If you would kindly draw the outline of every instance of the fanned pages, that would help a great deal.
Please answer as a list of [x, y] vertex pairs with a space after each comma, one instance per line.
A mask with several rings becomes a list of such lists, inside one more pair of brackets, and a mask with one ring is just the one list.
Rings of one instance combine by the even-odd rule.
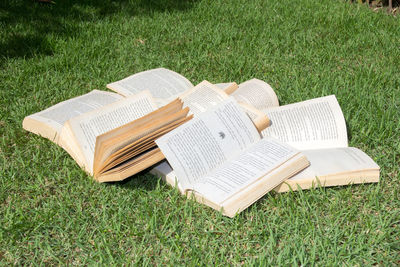
[[342, 111], [335, 96], [322, 97], [279, 107], [277, 95], [268, 83], [257, 79], [248, 80], [238, 85], [234, 82], [215, 84], [204, 81], [195, 86], [182, 75], [163, 67], [138, 73], [106, 86], [120, 94], [96, 90], [60, 103], [24, 118], [23, 128], [49, 139], [64, 148], [79, 165], [99, 182], [122, 180], [163, 160], [166, 156], [168, 160], [156, 166], [152, 172], [162, 176], [170, 184], [178, 187], [183, 194], [194, 196], [198, 201], [232, 216], [244, 209], [273, 188], [278, 192], [308, 188], [316, 186], [330, 186], [379, 181], [379, 166], [367, 155], [359, 149], [348, 147], [346, 125]]
[[[124, 179], [163, 160], [164, 156], [156, 146], [155, 139], [181, 125], [191, 118], [188, 114], [188, 108], [183, 108], [183, 102], [177, 99], [159, 110], [154, 111], [156, 107], [152, 97], [148, 91], [144, 91], [138, 94], [124, 98], [116, 94], [94, 90], [89, 93], [60, 103], [43, 111], [26, 117], [24, 121], [24, 127], [31, 131], [49, 137], [55, 136], [54, 141], [64, 148], [79, 165], [99, 182], [115, 181]], [[96, 173], [93, 172], [96, 166]]]
[[232, 217], [250, 205], [284, 180], [308, 166], [308, 160], [294, 149], [273, 139], [261, 139], [259, 133], [250, 119], [231, 97], [208, 111], [197, 116], [191, 121], [158, 139], [157, 144], [174, 169], [183, 192], [192, 193], [198, 201], [218, 210], [222, 210], [225, 215]]
[[[134, 174], [157, 163], [164, 158], [163, 154], [157, 149], [155, 142], [156, 139], [188, 121], [192, 118], [187, 116], [189, 108], [182, 109], [183, 103], [179, 100], [177, 100], [139, 119], [97, 137], [94, 167], [94, 177], [99, 181], [121, 180], [119, 172], [123, 172], [129, 165], [131, 170], [130, 175]], [[144, 162], [143, 159], [137, 167], [137, 158], [147, 159]]]
[[93, 162], [94, 158], [96, 137], [111, 130], [137, 119], [157, 109], [149, 93], [145, 91], [137, 95], [131, 96], [102, 108], [102, 109], [93, 111], [74, 118], [67, 122], [61, 133], [61, 141], [66, 147], [70, 140], [66, 138], [70, 136], [74, 136], [74, 145], [79, 148], [79, 152], [83, 158], [83, 167], [89, 174], [93, 175]]

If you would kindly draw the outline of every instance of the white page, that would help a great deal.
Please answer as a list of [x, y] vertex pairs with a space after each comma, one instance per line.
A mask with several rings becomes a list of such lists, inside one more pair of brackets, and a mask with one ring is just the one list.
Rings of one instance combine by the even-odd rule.
[[338, 147], [346, 147], [348, 146], [346, 125], [342, 111], [336, 98], [334, 95], [318, 98], [279, 107], [262, 110], [270, 118], [272, 125], [262, 132], [262, 136], [271, 136], [288, 143], [294, 147], [301, 150], [316, 149]]
[[187, 90], [193, 87], [193, 84], [183, 76], [171, 70], [163, 68], [158, 68], [137, 73], [119, 81], [108, 84], [107, 88], [115, 91], [125, 96], [136, 94], [146, 90], [148, 90], [154, 98], [164, 100], [175, 98]]
[[242, 153], [233, 159], [232, 159], [212, 173], [204, 177], [192, 187], [194, 190], [202, 195], [207, 199], [215, 203], [221, 203], [241, 190], [254, 182], [285, 162], [298, 153], [295, 149], [277, 140], [270, 138], [264, 138], [247, 149]]
[[310, 166], [288, 180], [293, 180], [311, 179], [320, 176], [325, 176], [340, 173], [371, 169], [378, 169], [379, 167], [367, 154], [357, 148], [349, 147], [337, 148], [314, 150], [306, 150], [302, 152], [310, 162]]
[[179, 97], [184, 103], [184, 107], [190, 107], [190, 114], [194, 114], [196, 116], [206, 111], [222, 102], [224, 100], [228, 98], [228, 95], [223, 91], [214, 85], [206, 81], [204, 81], [197, 85], [180, 96]]
[[231, 97], [219, 105], [208, 111], [199, 115], [190, 121], [163, 136], [155, 141], [174, 170], [183, 188], [191, 188], [191, 185], [205, 175], [223, 164], [230, 158], [244, 150], [252, 144], [260, 140], [260, 136], [255, 127], [249, 118]]
[[93, 173], [93, 162], [96, 138], [97, 136], [137, 119], [155, 110], [156, 108], [151, 96], [147, 91], [145, 91], [137, 95], [128, 97], [105, 107], [99, 110], [96, 110], [78, 117], [74, 118], [69, 121], [72, 131], [85, 157], [90, 173]]
[[265, 82], [257, 79], [252, 79], [247, 81], [240, 84], [238, 89], [231, 94], [238, 102], [242, 102], [251, 105], [257, 109], [266, 109], [264, 108], [279, 106], [278, 98], [271, 86]]
[[64, 101], [42, 111], [28, 116], [28, 117], [44, 123], [48, 125], [56, 131], [59, 136], [61, 129], [65, 122], [72, 118], [99, 108], [117, 101], [124, 98], [119, 95], [114, 93], [96, 90], [92, 91], [83, 95]]

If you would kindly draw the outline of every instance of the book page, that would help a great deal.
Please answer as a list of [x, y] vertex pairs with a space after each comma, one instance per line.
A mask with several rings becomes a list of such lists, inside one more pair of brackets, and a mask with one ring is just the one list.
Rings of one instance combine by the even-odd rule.
[[318, 98], [274, 108], [265, 109], [263, 110], [271, 121], [271, 126], [262, 132], [262, 136], [271, 136], [289, 144], [300, 150], [340, 147], [348, 147], [347, 132], [344, 117], [338, 102], [334, 95], [324, 97]]
[[[51, 107], [37, 113], [31, 115], [26, 118], [28, 119], [35, 120], [42, 123], [46, 125], [54, 131], [53, 136], [43, 136], [52, 139], [58, 137], [60, 133], [61, 129], [65, 122], [72, 118], [112, 103], [118, 101], [124, 97], [114, 93], [96, 90], [94, 90], [86, 94], [61, 102]], [[38, 128], [35, 132], [40, 130]]]
[[168, 69], [162, 68], [158, 68], [137, 73], [119, 81], [108, 84], [107, 88], [115, 91], [125, 96], [137, 94], [147, 89], [153, 97], [158, 101], [167, 100], [172, 100], [187, 90], [193, 87], [193, 85], [190, 81], [180, 74]]
[[250, 105], [257, 109], [261, 110], [270, 107], [274, 107], [279, 106], [278, 98], [271, 86], [265, 82], [257, 79], [252, 79], [247, 81], [239, 84], [238, 90], [237, 88], [231, 95], [239, 102], [245, 103]]
[[174, 170], [182, 187], [186, 189], [208, 173], [225, 163], [230, 158], [244, 150], [252, 144], [260, 140], [260, 136], [250, 119], [241, 109], [233, 99], [229, 98], [214, 108], [206, 112], [201, 114], [180, 127], [156, 140], [157, 144]]
[[330, 186], [334, 186], [354, 184], [379, 182], [379, 166], [365, 153], [357, 148], [349, 147], [345, 147], [341, 148], [334, 148], [302, 151], [310, 162], [310, 166], [297, 174], [288, 179], [283, 183], [274, 189], [277, 192], [287, 192], [291, 190], [298, 190], [298, 188], [307, 189], [314, 187], [321, 186], [325, 187]]
[[294, 156], [299, 153], [295, 149], [285, 144], [271, 138], [264, 138], [247, 149], [242, 153], [219, 168], [210, 174], [207, 175], [197, 182], [193, 187], [194, 190], [202, 195], [208, 200], [220, 204], [243, 189], [285, 162]]
[[320, 176], [325, 176], [339, 173], [348, 172], [348, 173], [361, 170], [374, 169], [379, 169], [379, 166], [365, 153], [357, 148], [350, 147], [336, 148], [316, 150], [306, 150], [302, 152], [307, 157], [310, 162], [310, 166], [288, 180], [292, 180], [311, 179]]
[[82, 151], [86, 161], [89, 173], [93, 173], [93, 162], [95, 147], [96, 137], [106, 132], [116, 128], [141, 117], [155, 110], [156, 108], [151, 96], [148, 92], [145, 91], [137, 95], [128, 97], [101, 109], [90, 112], [74, 118], [68, 121], [68, 123], [73, 133], [78, 144]]
[[228, 98], [228, 95], [223, 91], [214, 85], [207, 81], [203, 81], [191, 89], [187, 91], [183, 94], [178, 97], [184, 102], [184, 107], [189, 107], [190, 111], [190, 114], [194, 114], [196, 116], [215, 106], [220, 103], [224, 100]]

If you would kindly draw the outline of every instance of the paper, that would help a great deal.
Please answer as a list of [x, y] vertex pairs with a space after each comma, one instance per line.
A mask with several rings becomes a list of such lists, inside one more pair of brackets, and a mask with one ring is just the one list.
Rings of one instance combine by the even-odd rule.
[[250, 105], [257, 109], [266, 109], [264, 108], [279, 106], [278, 99], [274, 91], [271, 86], [263, 81], [256, 79], [252, 79], [250, 80], [239, 84], [239, 88], [231, 94], [238, 102], [242, 102]]
[[207, 199], [215, 203], [221, 203], [241, 190], [254, 182], [274, 169], [282, 164], [295, 155], [298, 151], [276, 140], [269, 138], [265, 138], [254, 144], [235, 158], [232, 159], [212, 173], [207, 175], [200, 180], [193, 186], [194, 190], [199, 193]]
[[81, 148], [88, 166], [88, 171], [93, 174], [93, 162], [96, 137], [106, 132], [116, 128], [141, 117], [151, 112], [156, 109], [155, 105], [152, 98], [148, 92], [142, 92], [140, 94], [126, 98], [116, 103], [107, 106], [100, 110], [94, 111], [72, 119], [69, 122], [71, 128], [80, 148]]
[[196, 116], [206, 111], [222, 102], [223, 100], [228, 98], [228, 95], [223, 91], [214, 85], [206, 81], [202, 82], [183, 94], [179, 97], [184, 103], [184, 107], [190, 107], [190, 114], [194, 114]]
[[214, 108], [196, 117], [182, 126], [155, 141], [173, 168], [183, 188], [191, 188], [191, 185], [205, 175], [223, 164], [230, 158], [239, 153], [254, 143], [260, 140], [260, 136], [250, 119], [241, 109], [233, 99], [229, 98]]
[[49, 108], [37, 113], [30, 115], [29, 117], [38, 121], [45, 123], [51, 127], [59, 134], [64, 123], [70, 119], [80, 115], [91, 111], [104, 106], [115, 102], [124, 98], [118, 94], [96, 90], [94, 90], [86, 94], [70, 99], [57, 104]]
[[275, 108], [264, 109], [265, 114], [269, 117], [272, 123], [271, 126], [262, 132], [262, 136], [271, 136], [289, 144], [300, 150], [316, 149], [338, 147], [348, 147], [346, 126], [343, 114], [335, 96], [331, 95], [306, 101], [283, 106]]
[[117, 92], [125, 96], [137, 94], [147, 89], [153, 97], [160, 102], [163, 100], [173, 100], [170, 98], [175, 98], [187, 90], [193, 87], [193, 84], [183, 76], [173, 71], [163, 68], [159, 68], [137, 73], [119, 81], [107, 85], [108, 88]]
[[373, 169], [378, 169], [379, 167], [369, 156], [359, 149], [351, 147], [347, 147], [345, 148], [337, 148], [303, 151], [304, 154], [310, 162], [310, 166], [301, 172], [289, 179], [294, 181], [304, 179], [311, 179], [316, 177], [348, 172], [348, 173], [362, 170]]

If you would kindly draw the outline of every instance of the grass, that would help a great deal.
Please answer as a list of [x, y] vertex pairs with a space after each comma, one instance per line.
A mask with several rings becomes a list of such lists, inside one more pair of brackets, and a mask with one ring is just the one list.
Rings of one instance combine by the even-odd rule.
[[[0, 265], [65, 265], [118, 265], [122, 264], [215, 265], [267, 264], [276, 265], [400, 265], [400, 121], [400, 19], [382, 13], [374, 13], [365, 6], [330, 0], [269, 1], [193, 1], [175, 0], [129, 1], [81, 0], [61, 1], [48, 5], [19, 0], [8, 0], [0, 2], [0, 171]], [[380, 184], [326, 188], [283, 194], [270, 193], [232, 220], [215, 211], [184, 198], [157, 178], [145, 172], [122, 183], [100, 184], [93, 182], [62, 149], [47, 140], [24, 131], [21, 126], [24, 117], [66, 99], [88, 92], [94, 88], [105, 89], [105, 85], [134, 73], [159, 66], [175, 70], [196, 83], [205, 79], [215, 82], [233, 81], [241, 82], [254, 77], [267, 81], [275, 89], [282, 105], [330, 94], [336, 94], [346, 119], [350, 144], [367, 152], [382, 167]]]

